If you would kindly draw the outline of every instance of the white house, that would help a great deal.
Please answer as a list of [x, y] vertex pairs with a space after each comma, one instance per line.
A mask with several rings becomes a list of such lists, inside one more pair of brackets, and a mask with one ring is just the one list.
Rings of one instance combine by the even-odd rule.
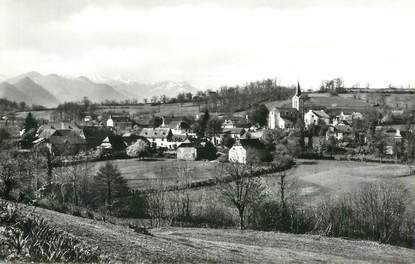
[[114, 127], [114, 122], [112, 118], [111, 119], [111, 115], [110, 115], [106, 122], [106, 126], [109, 127]]
[[228, 158], [230, 162], [241, 163], [243, 164], [255, 162], [267, 162], [272, 160], [272, 156], [270, 154], [266, 149], [259, 139], [237, 139], [234, 145], [230, 149], [228, 154]]
[[333, 125], [335, 125], [339, 124], [343, 121], [345, 121], [350, 124], [351, 124], [353, 120], [361, 120], [364, 118], [362, 113], [358, 112], [353, 112], [350, 114], [346, 114], [342, 111], [340, 114], [335, 117], [333, 121]]
[[311, 125], [318, 125], [320, 121], [327, 125], [330, 123], [330, 118], [328, 114], [323, 110], [309, 110], [308, 112], [304, 114], [304, 123], [306, 127], [309, 127]]

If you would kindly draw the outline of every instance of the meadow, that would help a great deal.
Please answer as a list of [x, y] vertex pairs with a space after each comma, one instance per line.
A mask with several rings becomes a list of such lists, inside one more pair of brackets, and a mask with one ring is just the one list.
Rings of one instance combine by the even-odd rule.
[[[321, 160], [296, 160], [296, 165], [286, 172], [286, 180], [289, 186], [289, 191], [307, 205], [315, 205], [324, 199], [332, 196], [337, 197], [355, 190], [362, 184], [379, 180], [388, 180], [400, 182], [410, 190], [409, 200], [415, 211], [415, 175], [408, 175], [409, 167], [403, 164], [382, 164], [366, 162]], [[227, 175], [222, 163], [205, 161], [178, 161], [173, 159], [155, 160], [124, 159], [111, 161], [118, 167], [132, 189], [141, 189], [152, 188], [161, 182], [166, 185], [173, 185], [183, 183], [183, 179], [190, 182], [219, 178]], [[207, 203], [218, 202], [215, 187], [207, 187], [191, 191], [196, 203], [202, 206]], [[279, 192], [279, 173], [261, 176], [261, 180], [266, 187], [266, 192], [272, 197], [278, 198]], [[105, 162], [93, 162], [91, 174], [95, 174]]]

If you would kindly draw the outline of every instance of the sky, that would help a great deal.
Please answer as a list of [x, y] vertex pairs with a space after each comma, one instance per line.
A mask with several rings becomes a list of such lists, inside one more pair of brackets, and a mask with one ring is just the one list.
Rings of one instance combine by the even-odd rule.
[[359, 83], [361, 87], [409, 86], [415, 87], [414, 65], [415, 61], [415, 36], [413, 32], [415, 0], [277, 0], [273, 1], [257, 0], [240, 1], [119, 0], [115, 1], [103, 0], [0, 0], [0, 75], [10, 77], [29, 71], [37, 71], [44, 74], [55, 73], [73, 77], [83, 75], [96, 80], [117, 79], [143, 82], [174, 81], [186, 81], [200, 89], [216, 89], [223, 85], [234, 85], [267, 78], [276, 78], [281, 84], [288, 85], [300, 82], [303, 88], [317, 89], [322, 81], [338, 77], [343, 78], [348, 86]]

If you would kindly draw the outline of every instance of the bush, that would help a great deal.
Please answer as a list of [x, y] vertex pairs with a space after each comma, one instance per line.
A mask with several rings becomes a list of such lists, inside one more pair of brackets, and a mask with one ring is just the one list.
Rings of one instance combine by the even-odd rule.
[[406, 210], [407, 203], [408, 191], [403, 185], [394, 182], [382, 181], [383, 182], [368, 183], [355, 192], [335, 201], [329, 201], [322, 204], [318, 210], [317, 217], [317, 223], [315, 231], [328, 236], [344, 237], [366, 239], [380, 242], [404, 246], [411, 246], [412, 238], [412, 223], [414, 216]]
[[97, 262], [99, 259], [95, 248], [91, 248], [74, 238], [61, 231], [47, 223], [44, 219], [33, 216], [22, 214], [17, 206], [5, 202], [0, 205], [0, 222], [5, 227], [1, 230], [0, 237], [4, 237], [4, 242], [0, 244], [1, 251], [4, 255], [0, 257], [30, 261], [53, 262]]
[[293, 205], [287, 205], [283, 207], [280, 202], [272, 201], [268, 201], [254, 207], [249, 217], [249, 226], [254, 229], [269, 231], [277, 231], [293, 233], [306, 233], [312, 231], [314, 227], [314, 216], [311, 210], [307, 210]]
[[194, 214], [191, 218], [190, 223], [192, 226], [201, 227], [218, 228], [235, 227], [236, 223], [234, 218], [230, 212], [225, 209], [227, 208], [221, 207], [217, 207], [212, 205], [202, 210], [198, 213]]

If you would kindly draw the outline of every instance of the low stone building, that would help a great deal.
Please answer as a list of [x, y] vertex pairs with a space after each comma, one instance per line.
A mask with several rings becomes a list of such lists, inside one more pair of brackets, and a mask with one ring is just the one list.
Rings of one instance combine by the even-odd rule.
[[203, 147], [202, 145], [194, 142], [192, 142], [188, 139], [187, 139], [182, 143], [181, 143], [177, 149], [177, 159], [180, 160], [187, 160], [192, 161], [200, 159], [201, 151]]

